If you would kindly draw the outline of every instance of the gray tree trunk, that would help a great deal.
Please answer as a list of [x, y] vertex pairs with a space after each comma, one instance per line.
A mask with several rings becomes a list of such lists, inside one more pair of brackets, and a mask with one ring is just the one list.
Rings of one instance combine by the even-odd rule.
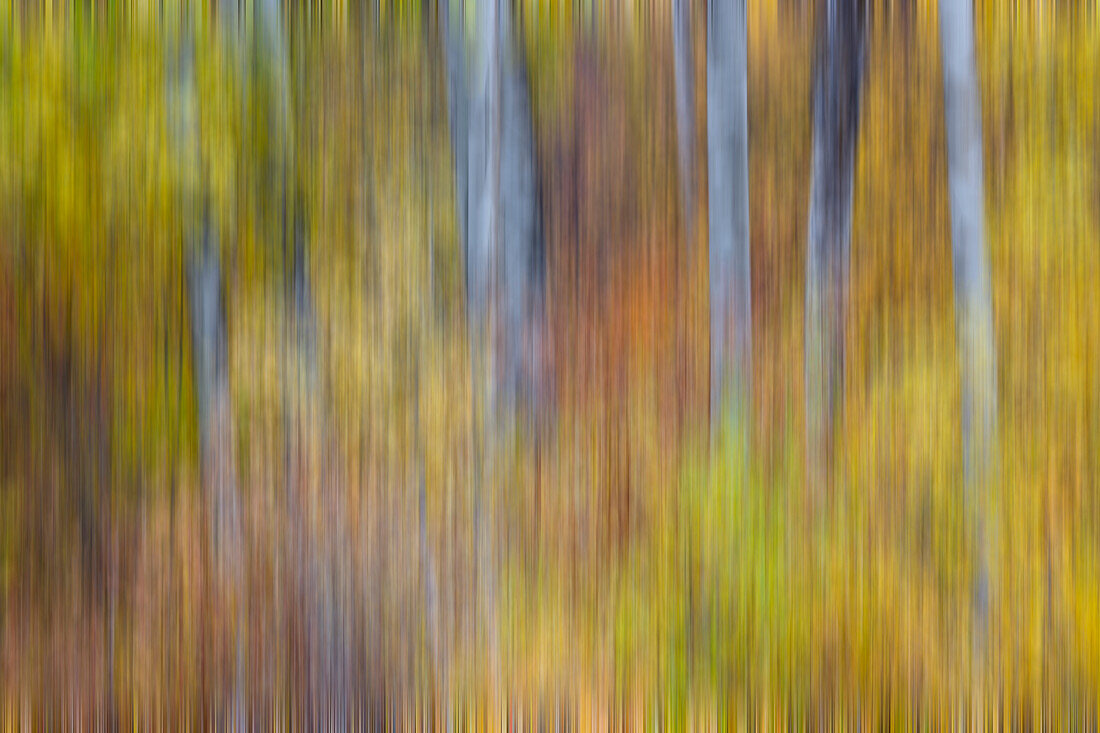
[[483, 494], [493, 481], [493, 458], [501, 421], [511, 422], [519, 395], [531, 393], [532, 353], [539, 348], [544, 260], [533, 130], [526, 63], [521, 43], [514, 39], [510, 0], [478, 1], [473, 47], [467, 52], [465, 28], [451, 13], [448, 0], [441, 0], [448, 97], [459, 227], [465, 256], [467, 325], [469, 338], [471, 386], [478, 429], [485, 434], [484, 447], [475, 446], [475, 537], [488, 650], [493, 675], [498, 675], [499, 658], [495, 616], [495, 572]]
[[500, 194], [500, 65], [499, 9], [505, 0], [481, 0], [477, 5], [474, 48], [470, 58], [470, 98], [467, 151], [469, 156], [468, 179], [470, 202], [468, 226], [469, 238], [466, 242], [468, 322], [479, 344], [487, 334], [481, 332], [487, 329], [494, 265], [500, 226], [499, 208]]
[[288, 324], [295, 327], [295, 346], [297, 367], [310, 389], [315, 375], [314, 336], [315, 330], [307, 252], [308, 229], [306, 222], [305, 202], [300, 189], [296, 157], [296, 144], [287, 43], [278, 0], [261, 0], [256, 7], [263, 81], [270, 89], [271, 106], [265, 116], [272, 128], [274, 142], [271, 167], [276, 177], [273, 206], [279, 211], [284, 269], [285, 296], [288, 307]]
[[478, 371], [486, 377], [490, 408], [495, 417], [508, 417], [520, 396], [532, 396], [532, 381], [539, 373], [531, 367], [532, 351], [538, 347], [544, 292], [545, 258], [527, 67], [522, 45], [514, 36], [510, 1], [494, 0], [478, 3], [473, 50], [467, 53], [464, 28], [452, 18], [450, 4], [444, 0], [441, 9], [459, 230], [465, 256], [468, 323], [472, 341], [488, 349], [490, 362]]
[[474, 494], [474, 547], [477, 554], [478, 594], [482, 610], [479, 646], [487, 649], [489, 676], [495, 682], [499, 680], [499, 643], [497, 633], [495, 562], [485, 498], [494, 480], [496, 398], [498, 393], [493, 350], [494, 335], [490, 324], [491, 294], [500, 230], [499, 204], [500, 200], [500, 7], [507, 0], [481, 0], [477, 5], [476, 35], [472, 63], [469, 137], [470, 237], [467, 243], [467, 315], [470, 338], [474, 408], [480, 415], [484, 438], [475, 460], [479, 467]]
[[751, 382], [751, 259], [749, 209], [746, 16], [744, 0], [709, 0], [708, 5], [707, 32], [707, 140], [711, 345], [711, 414], [712, 436], [727, 417], [747, 418]]
[[982, 133], [979, 89], [975, 62], [972, 0], [942, 0], [939, 10], [948, 158], [957, 339], [961, 377], [964, 480], [967, 508], [973, 522], [976, 562], [973, 595], [976, 628], [975, 641], [982, 644], [988, 611], [988, 564], [984, 525], [996, 420], [996, 368], [989, 267], [985, 249]]
[[845, 366], [844, 328], [849, 296], [850, 243], [854, 164], [857, 145], [866, 38], [866, 6], [862, 0], [827, 0], [820, 21], [814, 88], [814, 131], [811, 192], [807, 239], [805, 325], [805, 374], [807, 450], [807, 477], [813, 492], [823, 491], [832, 472], [833, 451], [833, 426], [842, 401]]
[[202, 466], [202, 480], [213, 501], [212, 530], [216, 556], [223, 557], [232, 563], [237, 563], [239, 524], [231, 420], [232, 416], [229, 390], [227, 337], [222, 273], [218, 248], [208, 223], [204, 222], [200, 236], [202, 240], [188, 244], [188, 292], [193, 365]]
[[[439, 5], [444, 45], [444, 57], [447, 87], [449, 121], [455, 184], [456, 209], [460, 241], [465, 253], [470, 238], [469, 225], [468, 173], [469, 167], [468, 125], [469, 121], [469, 92], [467, 82], [465, 32], [460, 12], [458, 18], [452, 18], [451, 0], [439, 0]], [[468, 268], [468, 255], [465, 259]], [[468, 271], [466, 277], [469, 283]]]
[[497, 258], [500, 275], [497, 285], [500, 291], [498, 320], [501, 324], [498, 408], [504, 416], [510, 416], [521, 406], [532, 411], [539, 410], [539, 381], [546, 376], [540, 371], [543, 333], [544, 245], [538, 186], [538, 176], [526, 56], [521, 38], [516, 37], [510, 0], [502, 0], [500, 16], [501, 93], [500, 136], [500, 253]]
[[[228, 338], [226, 325], [224, 284], [217, 241], [207, 213], [199, 139], [198, 100], [194, 79], [193, 52], [189, 36], [185, 36], [169, 95], [170, 125], [173, 132], [175, 154], [185, 177], [190, 179], [183, 193], [184, 239], [194, 387], [200, 442], [201, 479], [210, 518], [209, 534], [218, 584], [222, 591], [243, 600], [243, 576], [240, 521], [228, 369]], [[243, 624], [238, 620], [236, 631], [236, 679], [232, 696], [232, 708], [239, 724], [243, 710]]]
[[678, 141], [678, 157], [681, 192], [681, 207], [687, 241], [691, 243], [691, 232], [694, 215], [694, 66], [691, 40], [692, 30], [690, 0], [673, 0], [672, 14], [676, 120]]

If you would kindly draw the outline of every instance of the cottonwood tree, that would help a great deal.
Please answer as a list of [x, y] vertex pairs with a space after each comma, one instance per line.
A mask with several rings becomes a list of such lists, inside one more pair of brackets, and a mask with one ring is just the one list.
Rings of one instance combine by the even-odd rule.
[[709, 0], [707, 12], [707, 138], [711, 359], [711, 432], [733, 418], [747, 421], [751, 383], [751, 259], [749, 209], [746, 12], [744, 0]]
[[985, 248], [982, 131], [979, 92], [974, 51], [973, 6], [971, 0], [941, 0], [939, 12], [947, 144], [957, 342], [961, 377], [964, 480], [965, 499], [973, 527], [973, 538], [977, 554], [972, 597], [976, 628], [975, 643], [981, 645], [988, 614], [988, 562], [984, 526], [996, 417], [996, 368], [989, 267]]
[[[749, 405], [751, 389], [751, 262], [749, 212], [746, 13], [744, 0], [708, 0], [706, 22], [707, 44], [706, 88], [707, 130], [709, 300], [710, 306], [710, 430], [712, 447], [723, 428], [740, 432], [742, 457], [747, 458]], [[693, 208], [693, 81], [690, 39], [690, 1], [674, 0], [673, 23], [677, 127], [683, 213], [687, 237], [690, 242]], [[695, 592], [694, 581], [688, 581], [688, 618], [694, 619]], [[695, 633], [693, 620], [689, 623], [688, 646], [691, 654]]]
[[456, 207], [466, 273], [466, 309], [471, 342], [488, 344], [492, 366], [484, 365], [492, 411], [505, 417], [516, 407], [518, 398], [531, 396], [535, 374], [529, 366], [531, 341], [542, 313], [544, 273], [543, 231], [538, 195], [538, 179], [525, 51], [515, 35], [510, 0], [485, 0], [476, 4], [475, 36], [470, 44], [456, 7], [445, 1], [441, 2], [450, 125], [456, 192]]
[[[707, 1], [707, 144], [710, 304], [710, 408], [712, 436], [733, 418], [747, 419], [751, 379], [751, 259], [749, 213], [746, 14], [744, 0]], [[677, 132], [682, 206], [689, 242], [693, 206], [694, 110], [691, 44], [691, 17], [689, 0], [673, 1], [673, 36]]]
[[690, 243], [694, 209], [694, 67], [691, 41], [692, 23], [690, 0], [673, 0], [672, 15], [676, 118], [682, 216], [684, 220], [687, 239]]
[[834, 426], [842, 403], [845, 366], [844, 328], [849, 299], [850, 247], [854, 166], [859, 127], [860, 110], [866, 48], [866, 5], [864, 0], [826, 0], [820, 9], [814, 79], [813, 158], [807, 237], [805, 309], [804, 317], [807, 474], [812, 492], [822, 491], [831, 476], [834, 457]]
[[[208, 541], [212, 548], [217, 581], [231, 605], [243, 601], [243, 569], [232, 411], [228, 370], [228, 337], [225, 301], [225, 288], [217, 228], [211, 220], [201, 149], [198, 98], [195, 81], [193, 40], [185, 29], [170, 81], [168, 105], [174, 152], [181, 182], [180, 200], [190, 332], [193, 378], [199, 436], [201, 482], [209, 516]], [[240, 723], [243, 710], [243, 618], [240, 612], [235, 614], [236, 676], [232, 694], [232, 708]]]
[[[458, 215], [465, 264], [467, 322], [474, 406], [488, 445], [475, 451], [476, 473], [492, 475], [493, 445], [502, 425], [511, 423], [520, 398], [536, 394], [538, 375], [531, 370], [532, 352], [538, 349], [544, 271], [543, 238], [526, 59], [522, 44], [515, 36], [510, 0], [477, 0], [472, 43], [468, 43], [460, 5], [441, 0], [449, 111]], [[475, 517], [483, 602], [491, 615], [494, 604], [491, 560], [481, 507], [483, 487], [477, 487]], [[496, 659], [495, 623], [489, 617], [490, 655]]]

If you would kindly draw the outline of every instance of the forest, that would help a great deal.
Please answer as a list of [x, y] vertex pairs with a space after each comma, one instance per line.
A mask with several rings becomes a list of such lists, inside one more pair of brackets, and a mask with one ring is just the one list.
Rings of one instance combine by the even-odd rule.
[[0, 730], [93, 728], [614, 729], [994, 728], [1095, 729], [1100, 722], [1100, 56], [1100, 4], [1087, 0], [0, 0]]

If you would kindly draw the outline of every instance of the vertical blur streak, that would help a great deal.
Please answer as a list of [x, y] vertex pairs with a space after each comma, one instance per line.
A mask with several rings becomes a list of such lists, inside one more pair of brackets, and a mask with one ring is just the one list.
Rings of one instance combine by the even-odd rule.
[[956, 327], [962, 392], [963, 483], [966, 509], [973, 527], [972, 545], [975, 553], [972, 587], [975, 653], [984, 653], [988, 608], [989, 562], [985, 528], [996, 420], [996, 369], [989, 268], [986, 253], [981, 110], [974, 49], [972, 0], [943, 0], [939, 9], [948, 163]]
[[206, 174], [201, 155], [198, 100], [194, 78], [194, 53], [189, 26], [185, 26], [175, 67], [171, 125], [177, 136], [175, 143], [182, 180], [183, 244], [187, 254], [187, 283], [192, 354], [204, 505], [211, 526], [207, 540], [215, 570], [215, 593], [231, 621], [230, 644], [236, 647], [233, 682], [224, 681], [229, 690], [228, 708], [237, 724], [243, 723], [242, 656], [242, 616], [239, 606], [244, 600], [240, 520], [228, 372], [229, 366], [224, 287], [218, 241], [210, 216], [204, 182]]
[[[711, 394], [710, 415], [712, 435], [717, 435], [719, 428], [743, 430], [747, 442], [752, 378], [752, 311], [749, 203], [749, 152], [746, 11], [744, 0], [708, 0], [707, 31], [707, 119], [711, 372]], [[735, 427], [729, 417], [744, 422]]]
[[681, 188], [681, 216], [684, 223], [685, 240], [691, 247], [694, 216], [694, 135], [695, 131], [694, 56], [692, 49], [692, 23], [691, 0], [672, 0], [672, 22], [675, 87], [675, 100], [680, 184]]
[[817, 46], [814, 77], [813, 159], [807, 236], [805, 306], [804, 318], [807, 477], [812, 493], [822, 498], [832, 478], [835, 455], [835, 427], [844, 400], [845, 334], [849, 288], [853, 179], [857, 148], [864, 69], [867, 6], [864, 0], [824, 0], [824, 7], [818, 10]]

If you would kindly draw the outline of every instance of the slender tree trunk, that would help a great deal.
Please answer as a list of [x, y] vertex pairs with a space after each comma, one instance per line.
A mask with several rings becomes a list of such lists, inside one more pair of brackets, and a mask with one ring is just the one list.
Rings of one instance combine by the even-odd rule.
[[[224, 299], [224, 285], [218, 249], [208, 223], [203, 223], [199, 241], [188, 243], [188, 297], [191, 326], [192, 364], [200, 439], [201, 479], [206, 497], [210, 527], [209, 533], [217, 583], [231, 605], [239, 606], [244, 596], [240, 521], [228, 372], [228, 346]], [[236, 674], [231, 706], [238, 722], [243, 711], [243, 620], [238, 606], [234, 634]]]
[[467, 265], [467, 296], [469, 325], [478, 331], [478, 341], [488, 325], [494, 257], [499, 236], [500, 146], [499, 9], [504, 0], [487, 0], [477, 3], [476, 37], [471, 62], [471, 98], [468, 148], [470, 199], [469, 239], [466, 243]]
[[239, 529], [228, 373], [228, 356], [223, 284], [219, 253], [208, 224], [203, 224], [202, 241], [189, 245], [188, 268], [188, 294], [191, 325], [192, 352], [202, 465], [202, 480], [213, 501], [212, 530], [216, 556], [223, 557], [227, 563], [237, 563]]
[[976, 648], [983, 644], [988, 613], [988, 560], [984, 529], [996, 419], [996, 368], [989, 267], [985, 249], [982, 133], [979, 91], [974, 52], [973, 11], [972, 0], [942, 0], [939, 10], [948, 159], [957, 340], [961, 373], [964, 480], [967, 509], [972, 521], [975, 556], [973, 595]]
[[[189, 35], [185, 34], [170, 99], [176, 153], [184, 178], [183, 207], [187, 297], [190, 322], [192, 365], [200, 443], [201, 478], [209, 523], [208, 541], [211, 546], [217, 586], [227, 603], [226, 610], [242, 602], [244, 593], [239, 507], [228, 369], [228, 339], [226, 322], [224, 284], [216, 235], [208, 217], [199, 141], [198, 108], [199, 101], [194, 81], [193, 50]], [[238, 723], [242, 722], [243, 706], [243, 615], [236, 609], [235, 646], [236, 677], [230, 705]]]
[[491, 673], [498, 677], [499, 657], [495, 615], [495, 571], [485, 499], [494, 478], [494, 456], [502, 422], [511, 422], [520, 395], [534, 393], [526, 388], [541, 374], [532, 368], [532, 353], [540, 349], [544, 266], [541, 214], [538, 202], [538, 181], [526, 63], [521, 43], [514, 39], [510, 0], [478, 2], [473, 48], [467, 53], [464, 27], [452, 16], [448, 0], [441, 0], [450, 123], [459, 225], [465, 255], [466, 303], [471, 382], [477, 436], [474, 452], [474, 540], [478, 554], [478, 572]]
[[[467, 49], [461, 1], [455, 18], [451, 14], [450, 0], [440, 0], [444, 32], [449, 114], [456, 192], [456, 206], [464, 255], [466, 294], [465, 298], [473, 422], [472, 474], [474, 503], [471, 542], [476, 554], [477, 594], [480, 610], [473, 620], [475, 638], [482, 626], [488, 634], [495, 625], [489, 533], [485, 523], [485, 500], [491, 466], [492, 406], [493, 383], [489, 353], [490, 338], [489, 305], [494, 223], [497, 218], [498, 169], [495, 152], [500, 139], [496, 127], [498, 99], [496, 78], [497, 42], [497, 0], [477, 3], [476, 39], [472, 50]], [[490, 665], [495, 665], [497, 652], [494, 644], [489, 644]]]
[[[460, 241], [465, 253], [470, 238], [469, 225], [468, 171], [470, 162], [468, 142], [469, 102], [466, 67], [466, 47], [461, 12], [457, 18], [452, 18], [451, 0], [438, 0], [444, 44], [444, 57], [446, 77], [450, 133], [454, 171], [456, 208]], [[465, 258], [467, 270], [469, 257]], [[466, 276], [468, 282], [470, 277], [467, 271]]]
[[831, 476], [834, 457], [833, 427], [842, 402], [845, 366], [844, 328], [848, 305], [853, 178], [858, 131], [866, 39], [865, 35], [866, 7], [863, 0], [826, 0], [820, 19], [814, 87], [814, 140], [810, 205], [807, 240], [805, 324], [805, 372], [807, 451], [807, 476], [813, 495], [824, 491]]
[[478, 4], [474, 51], [467, 62], [464, 33], [451, 17], [447, 1], [442, 3], [449, 109], [459, 225], [465, 256], [468, 322], [473, 343], [481, 343], [489, 351], [485, 374], [490, 408], [494, 418], [508, 416], [517, 405], [518, 396], [531, 396], [531, 385], [540, 372], [531, 365], [532, 353], [542, 335], [541, 327], [545, 257], [526, 59], [521, 42], [514, 38], [510, 0], [494, 0]]
[[500, 251], [495, 260], [500, 271], [497, 321], [499, 325], [498, 412], [508, 419], [521, 406], [534, 413], [540, 409], [540, 381], [545, 378], [540, 357], [544, 337], [543, 288], [545, 273], [545, 256], [527, 62], [522, 40], [516, 36], [511, 0], [501, 0], [499, 26], [500, 81], [499, 242]]
[[691, 40], [692, 35], [691, 0], [673, 0], [672, 14], [676, 120], [678, 143], [678, 157], [681, 192], [681, 210], [687, 242], [691, 242], [691, 233], [694, 216], [694, 65]]
[[712, 434], [731, 415], [746, 421], [751, 387], [751, 262], [749, 210], [746, 17], [744, 0], [709, 0], [707, 21], [707, 132], [708, 194], [711, 344], [711, 416]]
[[467, 293], [474, 405], [481, 418], [482, 442], [475, 460], [480, 465], [474, 494], [473, 541], [478, 560], [478, 594], [482, 607], [480, 633], [484, 633], [479, 645], [487, 650], [489, 678], [494, 683], [499, 680], [499, 646], [497, 632], [495, 567], [490, 512], [486, 502], [495, 480], [496, 417], [498, 392], [493, 355], [493, 331], [490, 321], [494, 259], [498, 252], [500, 225], [499, 205], [500, 199], [500, 6], [507, 0], [489, 0], [477, 3], [476, 40], [473, 62], [471, 120], [469, 135], [471, 204], [470, 239], [467, 245]]

